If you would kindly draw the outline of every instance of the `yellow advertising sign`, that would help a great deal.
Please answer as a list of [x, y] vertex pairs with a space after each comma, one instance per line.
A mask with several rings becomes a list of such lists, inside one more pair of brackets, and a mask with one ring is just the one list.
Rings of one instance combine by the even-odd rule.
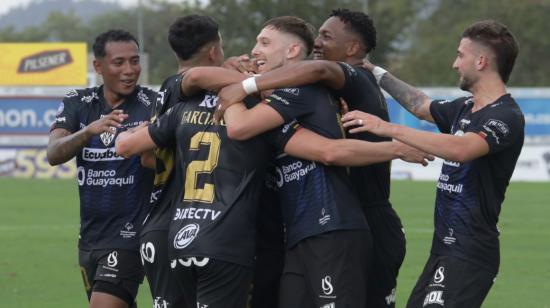
[[87, 82], [87, 54], [86, 43], [0, 43], [0, 85], [25, 85], [48, 86], [86, 86]]

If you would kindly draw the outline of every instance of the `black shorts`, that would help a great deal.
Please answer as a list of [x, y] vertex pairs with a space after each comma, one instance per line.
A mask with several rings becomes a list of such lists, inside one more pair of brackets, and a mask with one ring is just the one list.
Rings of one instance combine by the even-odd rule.
[[287, 251], [285, 258], [285, 266], [283, 272], [279, 302], [281, 307], [295, 308], [354, 308], [366, 306], [367, 269], [368, 255], [371, 249], [371, 236], [369, 230], [346, 230], [329, 232], [302, 240], [295, 246]]
[[439, 256], [431, 254], [425, 267], [412, 292], [407, 304], [407, 308], [441, 307], [450, 308], [465, 308], [463, 307], [473, 308], [480, 307], [491, 287], [496, 276], [497, 275], [482, 267], [458, 258], [451, 256]]
[[154, 307], [185, 307], [185, 302], [183, 292], [172, 272], [170, 268], [170, 262], [168, 256], [168, 230], [155, 230], [142, 235], [140, 239], [140, 251], [145, 273], [148, 280], [153, 301]]
[[143, 280], [144, 276], [143, 268], [141, 262], [139, 252], [135, 251], [114, 249], [96, 250], [87, 250], [79, 249], [79, 262], [86, 292], [90, 300], [92, 292], [98, 292], [107, 293], [123, 300], [130, 305], [134, 304], [138, 289]]
[[378, 308], [391, 308], [395, 307], [397, 280], [398, 273], [405, 257], [406, 249], [406, 241], [405, 236], [401, 222], [394, 209], [390, 206], [379, 206], [366, 208], [366, 217], [371, 230], [373, 241], [373, 255], [372, 270], [369, 271], [369, 276], [367, 294], [367, 307]]
[[189, 300], [190, 307], [205, 308], [241, 308], [246, 307], [247, 298], [249, 293], [252, 276], [252, 269], [242, 265], [209, 258], [199, 257], [190, 257], [171, 261], [171, 268], [175, 276], [178, 280], [184, 291], [186, 300]]

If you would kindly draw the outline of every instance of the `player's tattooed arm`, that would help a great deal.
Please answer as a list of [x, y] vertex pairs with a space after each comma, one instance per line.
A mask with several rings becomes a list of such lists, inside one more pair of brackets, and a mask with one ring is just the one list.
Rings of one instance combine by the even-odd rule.
[[103, 132], [108, 132], [113, 133], [117, 127], [121, 127], [121, 123], [128, 118], [128, 114], [124, 114], [122, 110], [113, 110], [110, 114], [91, 123], [82, 129], [72, 134], [69, 130], [62, 128], [56, 128], [50, 132], [49, 140], [47, 150], [47, 157], [50, 165], [57, 165], [66, 162], [75, 156], [88, 142], [92, 136], [97, 135]]
[[49, 163], [53, 166], [67, 162], [75, 156], [84, 146], [91, 137], [83, 130], [74, 133], [62, 128], [58, 128], [51, 131], [47, 149], [47, 158]]
[[380, 81], [380, 86], [394, 98], [399, 104], [420, 119], [432, 122], [434, 121], [430, 111], [430, 104], [432, 100], [431, 98], [421, 91], [397, 78], [389, 73], [385, 73]]

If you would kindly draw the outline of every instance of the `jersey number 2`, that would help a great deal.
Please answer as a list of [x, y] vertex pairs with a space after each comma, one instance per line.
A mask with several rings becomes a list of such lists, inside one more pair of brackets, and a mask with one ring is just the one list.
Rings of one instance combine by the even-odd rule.
[[208, 203], [212, 203], [214, 199], [214, 184], [208, 183], [204, 183], [204, 188], [197, 188], [197, 183], [199, 174], [212, 173], [218, 163], [221, 141], [217, 133], [211, 132], [199, 132], [192, 137], [190, 143], [190, 150], [198, 151], [201, 145], [209, 145], [208, 159], [204, 160], [197, 160], [189, 163], [186, 170], [186, 177], [184, 191], [184, 201], [195, 201]]

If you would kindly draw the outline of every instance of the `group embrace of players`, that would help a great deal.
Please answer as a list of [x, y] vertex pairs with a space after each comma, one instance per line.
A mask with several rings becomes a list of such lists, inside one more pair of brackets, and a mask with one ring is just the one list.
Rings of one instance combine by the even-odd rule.
[[[155, 307], [239, 308], [250, 307], [320, 308], [395, 307], [396, 278], [405, 255], [405, 235], [399, 218], [390, 203], [390, 161], [397, 158], [424, 165], [436, 155], [446, 160], [437, 187], [434, 237], [430, 257], [407, 303], [407, 307], [480, 307], [498, 271], [499, 255], [497, 221], [504, 194], [523, 143], [523, 115], [505, 88], [519, 47], [505, 26], [493, 21], [477, 22], [464, 31], [453, 67], [459, 72], [461, 88], [474, 94], [451, 102], [434, 100], [363, 59], [376, 47], [376, 31], [371, 19], [364, 13], [340, 9], [334, 10], [315, 36], [311, 26], [299, 17], [286, 16], [269, 19], [260, 30], [250, 56], [232, 57], [225, 61], [218, 24], [209, 16], [191, 15], [176, 19], [168, 30], [168, 39], [179, 63], [176, 74], [166, 79], [158, 93], [136, 85], [140, 74], [138, 41], [128, 32], [113, 29], [98, 36], [94, 45], [94, 66], [105, 82], [101, 87], [70, 91], [62, 102], [50, 134], [47, 157], [53, 165], [77, 157], [81, 213], [79, 260], [91, 307], [133, 307], [139, 284], [147, 276]], [[417, 117], [435, 123], [443, 134], [423, 132], [390, 123], [381, 86]]]

